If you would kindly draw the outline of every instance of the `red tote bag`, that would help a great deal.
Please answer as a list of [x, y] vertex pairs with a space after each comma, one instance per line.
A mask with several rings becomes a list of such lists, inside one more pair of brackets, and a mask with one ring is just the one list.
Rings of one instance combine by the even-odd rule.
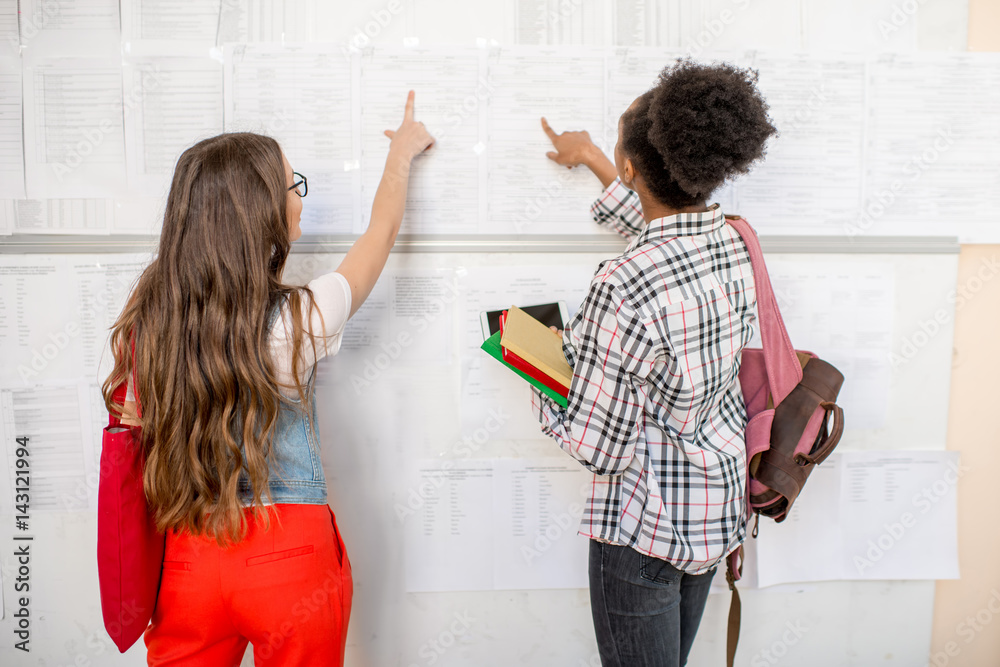
[[[157, 530], [144, 493], [143, 474], [145, 459], [140, 446], [140, 428], [121, 424], [118, 417], [109, 414], [109, 424], [103, 432], [98, 499], [98, 529], [97, 550], [101, 603], [105, 628], [122, 654], [141, 637], [153, 614], [159, 587], [165, 541], [164, 535]], [[116, 404], [124, 404], [127, 388], [124, 382], [113, 391]], [[137, 395], [136, 400], [138, 412], [141, 416]]]

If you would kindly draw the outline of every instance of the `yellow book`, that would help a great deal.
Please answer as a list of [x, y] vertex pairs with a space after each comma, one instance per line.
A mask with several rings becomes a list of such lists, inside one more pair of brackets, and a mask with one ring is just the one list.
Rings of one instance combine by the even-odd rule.
[[572, 383], [573, 371], [567, 362], [562, 350], [562, 337], [553, 333], [549, 328], [516, 306], [512, 306], [508, 310], [500, 343], [502, 347], [508, 350], [546, 375], [567, 387]]

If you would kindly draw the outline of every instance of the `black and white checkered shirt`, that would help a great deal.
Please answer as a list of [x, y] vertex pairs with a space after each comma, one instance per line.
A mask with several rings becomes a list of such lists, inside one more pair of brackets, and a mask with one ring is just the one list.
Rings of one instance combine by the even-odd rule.
[[738, 378], [742, 350], [751, 339], [756, 323], [756, 297], [749, 255], [737, 231], [727, 224], [717, 204], [709, 212], [674, 215], [644, 223], [637, 195], [615, 180], [591, 208], [594, 219], [632, 239], [623, 255], [600, 264], [579, 312], [565, 328], [563, 349], [574, 371], [566, 410], [533, 390], [533, 403], [544, 432], [595, 474], [579, 532], [595, 540], [629, 546], [693, 574], [707, 571], [742, 543], [745, 536], [746, 467], [744, 441], [746, 414]]

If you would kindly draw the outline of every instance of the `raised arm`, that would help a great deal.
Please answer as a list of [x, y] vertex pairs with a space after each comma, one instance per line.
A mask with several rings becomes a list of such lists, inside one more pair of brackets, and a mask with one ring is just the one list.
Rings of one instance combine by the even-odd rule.
[[543, 129], [556, 149], [547, 153], [547, 157], [555, 162], [568, 168], [583, 165], [590, 169], [598, 178], [605, 190], [591, 207], [591, 214], [597, 224], [611, 228], [626, 238], [632, 238], [641, 230], [645, 223], [638, 195], [620, 183], [616, 165], [595, 145], [586, 131], [567, 131], [556, 134], [543, 116], [541, 121]]
[[410, 90], [406, 103], [403, 122], [396, 131], [386, 130], [385, 134], [390, 138], [390, 147], [382, 177], [374, 198], [369, 226], [353, 245], [336, 271], [346, 277], [351, 289], [351, 316], [359, 309], [375, 285], [398, 235], [405, 207], [410, 170], [414, 158], [433, 146], [434, 140], [422, 123], [414, 120], [414, 92]]

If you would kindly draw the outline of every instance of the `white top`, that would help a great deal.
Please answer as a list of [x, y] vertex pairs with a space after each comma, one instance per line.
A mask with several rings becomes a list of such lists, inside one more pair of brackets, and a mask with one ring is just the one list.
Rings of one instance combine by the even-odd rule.
[[[300, 353], [302, 377], [298, 381], [304, 382], [314, 364], [325, 356], [332, 356], [339, 351], [342, 340], [342, 334], [351, 312], [352, 298], [350, 285], [343, 275], [333, 271], [308, 282], [308, 287], [312, 290], [316, 307], [311, 313], [311, 329], [315, 343], [315, 354], [306, 329]], [[290, 310], [286, 301], [282, 306], [280, 317], [276, 319], [270, 333], [270, 345], [272, 358], [279, 385], [289, 385], [280, 389], [284, 395], [294, 398], [298, 396], [295, 386], [296, 382], [292, 374], [293, 344]], [[308, 299], [302, 299], [302, 310], [299, 314], [300, 321], [305, 322], [305, 314], [309, 309]]]
[[[333, 271], [310, 281], [307, 285], [312, 291], [316, 308], [312, 311], [311, 324], [315, 346], [315, 355], [308, 337], [308, 329], [305, 325], [305, 312], [298, 313], [306, 334], [303, 340], [300, 366], [302, 374], [301, 383], [306, 380], [313, 365], [323, 357], [335, 355], [340, 349], [343, 331], [351, 313], [352, 297], [350, 285], [343, 275]], [[282, 394], [290, 398], [298, 397], [292, 372], [293, 343], [290, 308], [286, 302], [282, 305], [280, 317], [276, 318], [269, 335], [270, 348], [275, 371], [279, 384], [284, 385], [281, 389]], [[126, 400], [135, 401], [130, 378], [128, 386]], [[308, 299], [302, 299], [302, 310], [308, 312]]]

